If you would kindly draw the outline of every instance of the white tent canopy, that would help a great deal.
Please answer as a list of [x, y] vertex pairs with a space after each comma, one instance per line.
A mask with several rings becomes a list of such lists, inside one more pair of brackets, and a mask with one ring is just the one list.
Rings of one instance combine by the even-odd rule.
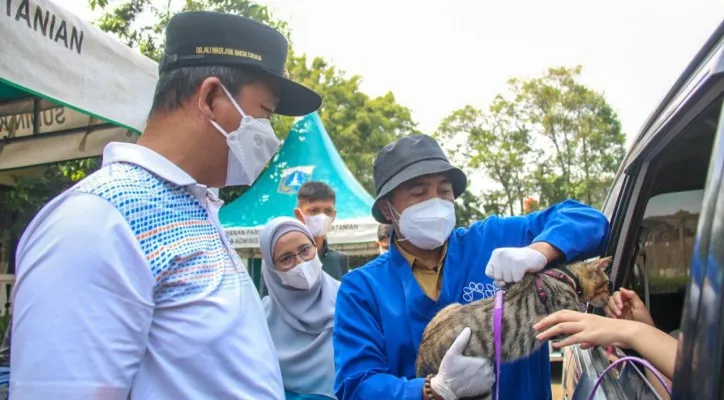
[[0, 110], [0, 171], [21, 169], [55, 162], [101, 155], [104, 146], [111, 141], [135, 141], [137, 134], [143, 130], [158, 77], [157, 64], [109, 35], [50, 0], [5, 0], [0, 2]]

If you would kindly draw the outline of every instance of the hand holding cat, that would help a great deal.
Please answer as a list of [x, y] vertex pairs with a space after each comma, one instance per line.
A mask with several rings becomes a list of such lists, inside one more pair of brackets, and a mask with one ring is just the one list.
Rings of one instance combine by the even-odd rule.
[[614, 346], [624, 348], [630, 348], [629, 341], [632, 321], [610, 319], [596, 315], [567, 310], [562, 310], [547, 316], [532, 327], [539, 333], [536, 337], [537, 340], [543, 341], [552, 339], [560, 335], [569, 335], [558, 342], [553, 343], [553, 347], [558, 348], [569, 346], [575, 344], [581, 344], [581, 349], [587, 349], [597, 346]]
[[536, 272], [540, 271], [547, 265], [548, 261], [546, 257], [542, 252], [530, 247], [523, 247], [517, 248], [507, 247], [493, 250], [485, 271], [486, 275], [495, 280], [500, 286], [500, 283], [511, 283], [520, 282], [526, 273]]
[[481, 395], [490, 391], [495, 381], [493, 363], [488, 359], [473, 357], [467, 357], [462, 354], [471, 337], [471, 329], [467, 326], [455, 340], [443, 358], [437, 374], [430, 381], [431, 388], [440, 397], [446, 400], [450, 400]]
[[644, 323], [655, 327], [655, 325], [651, 316], [644, 303], [635, 292], [624, 288], [619, 289], [621, 290], [615, 292], [610, 296], [607, 304], [605, 305], [604, 310], [608, 317], [618, 319], [626, 319]]

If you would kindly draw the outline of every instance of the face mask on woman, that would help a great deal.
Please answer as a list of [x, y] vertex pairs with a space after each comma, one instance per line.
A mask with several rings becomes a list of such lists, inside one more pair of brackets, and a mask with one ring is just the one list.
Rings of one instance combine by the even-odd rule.
[[393, 215], [393, 221], [397, 223], [401, 234], [405, 237], [397, 240], [401, 241], [408, 241], [415, 246], [421, 249], [432, 250], [441, 247], [449, 237], [456, 224], [456, 219], [454, 205], [452, 201], [437, 198], [433, 198], [413, 205], [406, 209], [400, 214], [390, 205], [393, 214], [398, 214], [395, 219]]
[[322, 271], [322, 264], [317, 255], [316, 255], [311, 260], [303, 262], [285, 271], [279, 271], [275, 269], [274, 271], [279, 277], [284, 285], [290, 287], [302, 290], [309, 290], [318, 280]]

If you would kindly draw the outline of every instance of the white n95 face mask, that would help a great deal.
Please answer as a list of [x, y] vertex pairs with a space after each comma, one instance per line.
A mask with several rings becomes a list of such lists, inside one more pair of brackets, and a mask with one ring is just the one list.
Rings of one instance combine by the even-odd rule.
[[317, 255], [309, 261], [301, 263], [286, 271], [273, 270], [279, 277], [284, 285], [290, 287], [302, 290], [308, 290], [316, 283], [320, 276], [322, 271], [322, 264]]
[[245, 114], [226, 88], [222, 85], [223, 91], [242, 117], [240, 125], [236, 130], [227, 133], [216, 121], [209, 121], [217, 130], [226, 137], [229, 148], [226, 183], [226, 187], [231, 186], [252, 185], [279, 148], [280, 144], [268, 119], [256, 119]]
[[456, 219], [454, 205], [452, 201], [437, 198], [433, 198], [411, 206], [406, 209], [400, 214], [390, 206], [394, 213], [398, 215], [397, 223], [401, 233], [404, 237], [400, 241], [406, 240], [420, 249], [431, 250], [441, 247], [449, 237], [456, 224]]
[[303, 215], [303, 218], [313, 237], [324, 237], [329, 231], [333, 222], [333, 218], [326, 215], [326, 214], [321, 213], [313, 216]]

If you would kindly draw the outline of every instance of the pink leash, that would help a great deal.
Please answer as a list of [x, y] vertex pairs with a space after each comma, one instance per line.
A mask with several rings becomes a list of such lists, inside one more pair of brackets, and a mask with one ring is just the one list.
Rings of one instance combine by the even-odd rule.
[[495, 353], [496, 361], [496, 380], [495, 399], [499, 400], [499, 387], [501, 372], [502, 346], [502, 322], [504, 298], [504, 290], [500, 290], [495, 293], [494, 298], [493, 324]]
[[627, 356], [619, 359], [612, 363], [604, 370], [595, 383], [595, 384], [588, 399], [593, 400], [597, 389], [601, 383], [605, 375], [613, 368], [617, 365], [624, 362], [629, 361], [636, 362], [642, 365], [653, 373], [657, 377], [664, 387], [669, 395], [671, 395], [671, 389], [667, 384], [664, 378], [661, 374], [651, 363], [646, 360], [636, 357]]

